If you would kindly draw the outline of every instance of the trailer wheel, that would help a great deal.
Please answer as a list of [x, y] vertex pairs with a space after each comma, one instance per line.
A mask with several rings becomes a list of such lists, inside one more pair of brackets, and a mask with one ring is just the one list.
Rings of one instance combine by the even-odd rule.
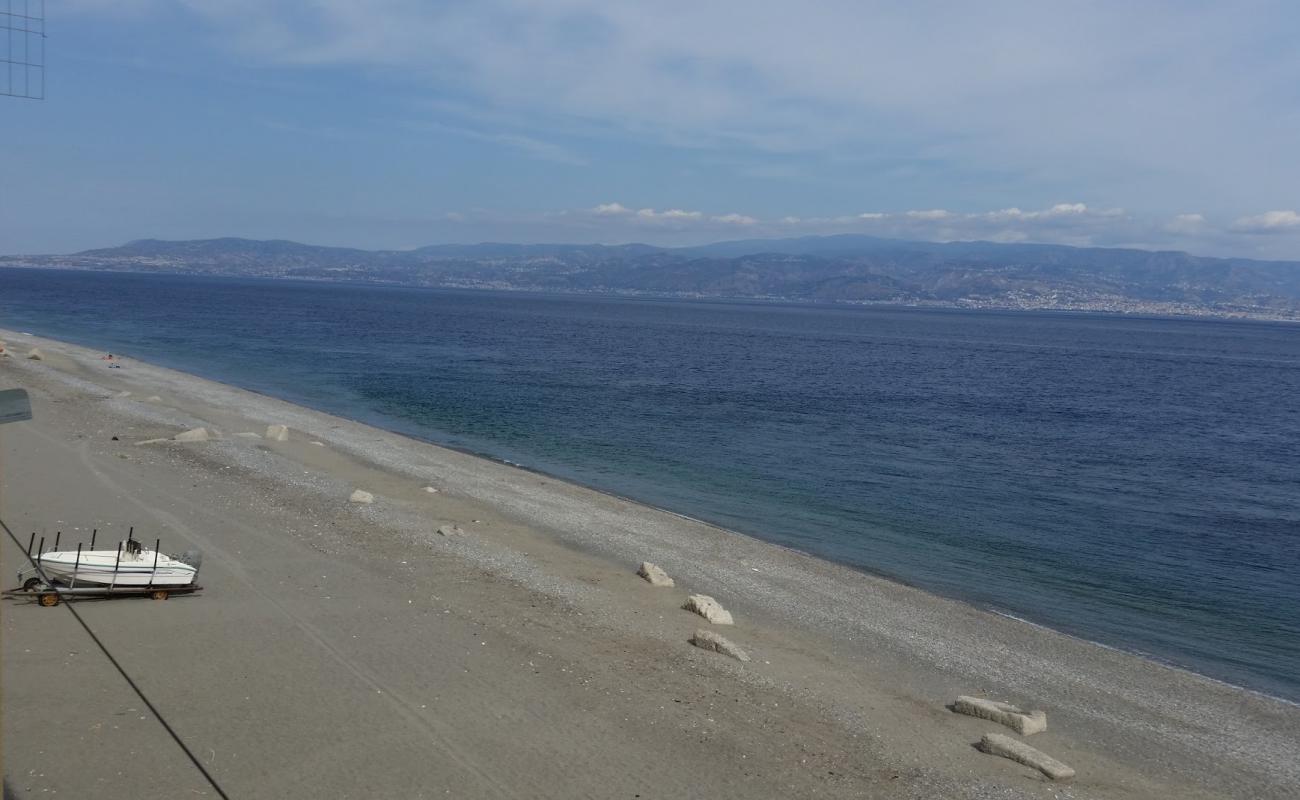
[[150, 595], [153, 600], [163, 600], [167, 599], [169, 595], [166, 590], [154, 590]]
[[31, 592], [42, 584], [43, 582], [39, 577], [31, 577], [24, 582], [22, 586], [23, 591]]
[[60, 600], [58, 594], [50, 592], [40, 594], [38, 598], [40, 605], [47, 607], [52, 607], [57, 605]]

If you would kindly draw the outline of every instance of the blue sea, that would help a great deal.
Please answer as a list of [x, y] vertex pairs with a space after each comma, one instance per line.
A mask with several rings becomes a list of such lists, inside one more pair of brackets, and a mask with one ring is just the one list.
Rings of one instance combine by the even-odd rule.
[[1300, 326], [1231, 321], [554, 296], [255, 280], [0, 269], [0, 325], [130, 355], [440, 443], [454, 445], [661, 506], [856, 567], [1292, 700], [1300, 700]]

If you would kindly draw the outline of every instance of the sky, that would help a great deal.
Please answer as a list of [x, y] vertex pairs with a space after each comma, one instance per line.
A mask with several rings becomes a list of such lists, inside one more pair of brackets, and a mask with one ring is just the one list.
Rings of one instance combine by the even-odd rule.
[[926, 2], [715, 0], [469, 0], [50, 0], [46, 7], [45, 100], [0, 97], [0, 253], [62, 253], [145, 238], [278, 237], [317, 244], [399, 249], [444, 242], [644, 242], [671, 245], [749, 238], [854, 233], [932, 240], [979, 239], [1178, 249], [1200, 254], [1300, 259], [1300, 10], [1295, 2]]

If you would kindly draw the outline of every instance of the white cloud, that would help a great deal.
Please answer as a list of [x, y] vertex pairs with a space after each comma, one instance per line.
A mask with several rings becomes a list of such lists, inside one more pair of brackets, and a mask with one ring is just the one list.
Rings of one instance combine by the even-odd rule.
[[[1013, 207], [986, 213], [980, 216], [986, 219], [998, 221], [1024, 221], [1076, 216], [1088, 214], [1090, 210], [1085, 203], [1060, 203], [1043, 210], [1026, 212], [1019, 208]], [[1111, 210], [1103, 213], [1115, 214], [1117, 210]]]
[[669, 209], [662, 211], [657, 211], [652, 208], [643, 208], [635, 212], [638, 218], [651, 221], [667, 221], [698, 220], [703, 219], [704, 215], [701, 211], [689, 211], [681, 209]]
[[1239, 218], [1232, 224], [1232, 230], [1244, 233], [1267, 233], [1300, 232], [1300, 214], [1293, 210], [1273, 210], [1258, 215]]
[[734, 225], [749, 226], [757, 224], [758, 220], [753, 217], [736, 213], [729, 213], [723, 215], [711, 217], [713, 221]]
[[[1080, 203], [1064, 203], [1031, 210], [1017, 208], [933, 214], [933, 208], [818, 217], [791, 215], [758, 216], [736, 212], [720, 213], [676, 208], [635, 210], [615, 201], [586, 208], [524, 214], [509, 214], [480, 210], [457, 216], [462, 228], [480, 224], [487, 230], [515, 230], [510, 240], [563, 242], [590, 241], [613, 243], [636, 241], [667, 245], [700, 244], [733, 238], [739, 228], [748, 237], [776, 237], [854, 233], [907, 240], [1025, 242], [1087, 246], [1185, 250], [1194, 254], [1283, 258], [1265, 247], [1274, 237], [1243, 237], [1237, 227], [1198, 213], [1181, 214], [1173, 218], [1143, 217], [1115, 208], [1096, 208]], [[1263, 216], [1277, 230], [1300, 230], [1300, 223], [1291, 223], [1293, 211]]]
[[856, 232], [903, 239], [946, 240], [1038, 241], [1081, 245], [1127, 243], [1151, 238], [1146, 231], [1159, 232], [1160, 225], [1145, 225], [1118, 209], [1094, 209], [1082, 203], [1063, 203], [1039, 210], [1026, 211], [1016, 208], [985, 212], [959, 212], [937, 209], [920, 209], [822, 217], [779, 216], [766, 219], [736, 212], [711, 214], [699, 210], [642, 208], [635, 211], [615, 201], [598, 205], [585, 211], [552, 213], [552, 219], [570, 214], [611, 231], [624, 231], [631, 235], [636, 228], [680, 233], [695, 231], [702, 241], [738, 226], [760, 234], [787, 235], [794, 233], [822, 234]]
[[924, 220], [936, 220], [945, 219], [951, 215], [948, 211], [941, 209], [933, 209], [931, 210], [913, 210], [905, 212], [905, 216], [910, 218]]
[[1171, 233], [1180, 234], [1195, 234], [1204, 231], [1207, 225], [1207, 221], [1204, 215], [1197, 213], [1186, 213], [1177, 215], [1164, 226], [1164, 230]]

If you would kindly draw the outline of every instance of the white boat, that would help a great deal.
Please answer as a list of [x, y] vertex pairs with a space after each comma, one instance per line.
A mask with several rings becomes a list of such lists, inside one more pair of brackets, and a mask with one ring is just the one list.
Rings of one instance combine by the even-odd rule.
[[178, 557], [172, 556], [150, 549], [134, 539], [128, 539], [118, 550], [49, 551], [32, 558], [50, 579], [63, 584], [133, 587], [156, 586], [189, 586], [197, 577], [199, 559], [196, 553]]

